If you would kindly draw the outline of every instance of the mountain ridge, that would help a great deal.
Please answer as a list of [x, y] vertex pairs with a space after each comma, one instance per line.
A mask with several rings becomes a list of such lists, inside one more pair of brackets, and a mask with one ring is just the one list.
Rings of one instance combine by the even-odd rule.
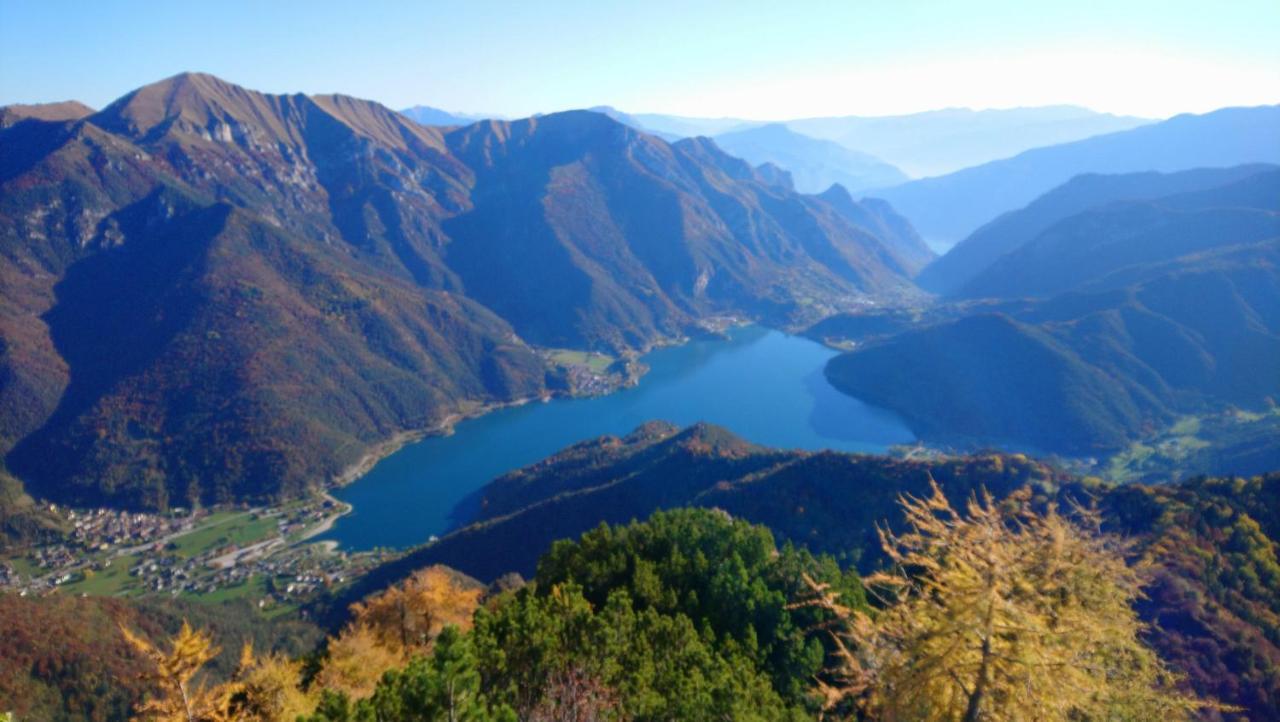
[[918, 230], [935, 248], [952, 245], [1004, 212], [1022, 207], [1047, 191], [1081, 173], [1123, 173], [1143, 171], [1170, 172], [1202, 167], [1218, 167], [1254, 163], [1280, 164], [1280, 105], [1245, 108], [1226, 108], [1200, 115], [1182, 114], [1158, 123], [1066, 143], [1028, 150], [1010, 158], [993, 161], [944, 175], [912, 181], [892, 188], [874, 190], [871, 195], [884, 198], [911, 220]]
[[1177, 417], [1220, 409], [1227, 405], [1264, 411], [1280, 392], [1280, 376], [1273, 371], [1280, 352], [1280, 284], [1280, 238], [1225, 246], [1125, 269], [1075, 290], [1044, 299], [1014, 301], [891, 332], [829, 361], [825, 373], [833, 385], [851, 395], [899, 413], [920, 437], [967, 446], [993, 443], [1074, 456], [1092, 456], [1115, 451], [1168, 426]]
[[1248, 177], [1271, 167], [1263, 163], [1222, 168], [1204, 168], [1168, 173], [1146, 172], [1123, 174], [1086, 173], [1074, 177], [1040, 196], [1022, 208], [1007, 212], [980, 227], [921, 272], [915, 280], [922, 288], [943, 295], [948, 295], [970, 281], [1002, 256], [1028, 243], [1055, 222], [1103, 203], [1125, 200], [1142, 200], [1225, 184], [1232, 180]]
[[708, 144], [692, 140], [674, 146], [587, 111], [442, 129], [423, 126], [378, 104], [344, 96], [265, 95], [204, 74], [187, 73], [144, 86], [82, 120], [22, 122], [0, 132], [6, 150], [0, 166], [0, 275], [15, 292], [0, 299], [0, 372], [5, 376], [0, 442], [6, 465], [42, 496], [67, 501], [155, 508], [234, 500], [272, 500], [311, 492], [388, 437], [494, 404], [570, 391], [564, 368], [551, 364], [538, 346], [610, 350], [624, 355], [697, 331], [702, 318], [730, 313], [795, 326], [866, 294], [915, 294], [899, 258], [885, 242], [818, 199], [796, 194]]
[[0, 106], [0, 129], [5, 128], [28, 119], [53, 122], [72, 120], [78, 120], [94, 113], [94, 109], [78, 101], [70, 100], [66, 101], [32, 104], [13, 104], [5, 106]]
[[897, 184], [908, 180], [907, 175], [897, 168], [869, 154], [851, 150], [833, 141], [814, 139], [791, 130], [785, 124], [773, 123], [742, 130], [732, 131], [714, 136], [717, 146], [756, 165], [769, 161], [791, 173], [798, 191], [806, 193], [819, 193], [834, 184], [840, 184], [852, 193]]
[[1067, 291], [1121, 269], [1224, 246], [1280, 238], [1280, 169], [1262, 170], [1228, 182], [1140, 200], [1117, 200], [1056, 221], [1030, 240], [1006, 253], [954, 292], [957, 297], [983, 297], [1048, 296]]

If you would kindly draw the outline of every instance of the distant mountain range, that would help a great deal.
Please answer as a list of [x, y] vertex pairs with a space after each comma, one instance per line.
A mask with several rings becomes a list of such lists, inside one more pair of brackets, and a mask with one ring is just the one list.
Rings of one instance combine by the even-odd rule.
[[60, 102], [28, 105], [18, 104], [0, 107], [0, 129], [9, 127], [23, 120], [32, 119], [51, 121], [77, 120], [92, 114], [94, 109], [76, 101]]
[[1099, 113], [1073, 105], [1023, 108], [976, 110], [957, 108], [894, 116], [815, 118], [786, 121], [787, 125], [798, 132], [815, 137], [828, 139], [882, 158], [915, 177], [937, 176], [998, 159], [1010, 157], [1027, 150], [1129, 129], [1150, 123], [1150, 119]]
[[466, 125], [477, 121], [486, 119], [491, 116], [471, 114], [455, 113], [424, 105], [418, 105], [398, 111], [403, 115], [420, 124], [430, 126], [455, 126]]
[[765, 124], [765, 122], [726, 117], [716, 118], [702, 118], [650, 113], [637, 113], [633, 114], [624, 114], [631, 121], [647, 131], [666, 135], [677, 138], [704, 136], [709, 137], [738, 130], [743, 130]]
[[1165, 174], [1150, 172], [1110, 175], [1091, 173], [1080, 175], [1041, 196], [1023, 208], [1003, 214], [980, 228], [923, 271], [915, 280], [925, 290], [945, 295], [954, 293], [1006, 254], [1029, 243], [1055, 223], [1084, 211], [1120, 201], [1136, 201], [1223, 186], [1235, 180], [1249, 177], [1267, 169], [1266, 165], [1246, 165], [1227, 168], [1198, 169]]
[[792, 131], [814, 139], [827, 140], [895, 166], [914, 177], [939, 175], [998, 159], [1009, 157], [1029, 149], [1071, 141], [1132, 128], [1152, 122], [1148, 119], [1110, 115], [1072, 106], [980, 110], [948, 109], [895, 116], [844, 116], [765, 121], [730, 118], [698, 118], [646, 113], [625, 113], [603, 105], [599, 110], [614, 113], [619, 120], [644, 130], [674, 138], [701, 136], [719, 136], [769, 125], [784, 125]]
[[[1115, 450], [1169, 424], [1176, 416], [1231, 404], [1258, 409], [1280, 397], [1280, 170], [1256, 167], [1170, 176], [1148, 174], [1111, 179], [1081, 178], [1045, 196], [1028, 208], [1061, 209], [1061, 199], [1087, 197], [1081, 187], [1123, 189], [1133, 198], [1213, 180], [1224, 185], [1142, 201], [1105, 202], [1106, 193], [1095, 194], [1103, 203], [1056, 222], [1026, 244], [1001, 257], [961, 288], [970, 297], [1040, 297], [956, 307], [936, 323], [888, 326], [857, 349], [830, 361], [826, 374], [834, 385], [861, 399], [899, 411], [919, 435], [928, 438], [1017, 445], [1035, 450], [1081, 455]], [[819, 336], [839, 335], [840, 319], [832, 319], [816, 331]], [[1029, 227], [1030, 209], [1021, 217], [1005, 217], [1010, 229]]]
[[867, 189], [899, 184], [908, 180], [907, 176], [897, 168], [870, 155], [851, 150], [834, 142], [812, 138], [793, 131], [783, 124], [770, 124], [722, 134], [714, 137], [716, 144], [730, 154], [744, 159], [755, 165], [770, 162], [786, 170], [792, 175], [796, 189], [804, 193], [819, 193], [839, 183], [849, 192], [856, 194]]
[[378, 104], [343, 96], [265, 95], [201, 74], [184, 74], [135, 90], [99, 112], [77, 120], [20, 119], [0, 132], [0, 275], [6, 290], [0, 301], [0, 446], [9, 469], [47, 499], [156, 508], [204, 502], [288, 497], [321, 484], [400, 432], [429, 429], [478, 408], [563, 391], [566, 381], [536, 346], [632, 350], [695, 331], [704, 317], [734, 313], [778, 324], [800, 324], [861, 298], [915, 294], [908, 277], [920, 263], [899, 249], [915, 235], [887, 206], [839, 203], [795, 193], [704, 139], [669, 144], [594, 112], [571, 112], [512, 122], [484, 121], [448, 131], [419, 124]]
[[994, 161], [938, 177], [922, 179], [871, 193], [888, 200], [898, 211], [910, 219], [922, 236], [936, 249], [945, 249], [1006, 212], [1021, 208], [1049, 190], [1082, 173], [1170, 172], [1205, 167], [1220, 167], [1251, 163], [1280, 163], [1280, 105], [1251, 108], [1229, 108], [1202, 115], [1181, 115], [1166, 121], [1068, 143], [1029, 150], [1011, 158]]
[[957, 291], [956, 296], [975, 298], [998, 297], [1047, 297], [1086, 286], [1115, 285], [1109, 276], [1126, 270], [1223, 246], [1280, 238], [1280, 168], [1272, 168], [1223, 185], [1145, 200], [1118, 201], [1097, 206], [1054, 223], [1032, 239], [1000, 257]]

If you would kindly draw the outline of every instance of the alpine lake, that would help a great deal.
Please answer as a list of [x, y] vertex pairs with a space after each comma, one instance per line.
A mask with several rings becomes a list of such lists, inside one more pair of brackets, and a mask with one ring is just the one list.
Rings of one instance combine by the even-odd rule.
[[352, 551], [381, 547], [402, 548], [420, 544], [467, 522], [479, 491], [493, 478], [545, 458], [574, 443], [606, 435], [625, 435], [646, 421], [663, 420], [682, 426], [702, 421], [723, 426], [751, 442], [783, 448], [820, 449], [877, 453], [892, 445], [912, 442], [915, 437], [897, 416], [840, 393], [824, 378], [823, 367], [836, 351], [810, 339], [756, 326], [730, 328], [726, 339], [700, 339], [653, 351], [641, 360], [650, 368], [637, 385], [598, 397], [557, 399], [505, 408], [458, 423], [451, 434], [427, 437], [408, 444], [378, 462], [370, 471], [351, 484], [335, 490], [332, 495], [355, 507], [321, 537]]

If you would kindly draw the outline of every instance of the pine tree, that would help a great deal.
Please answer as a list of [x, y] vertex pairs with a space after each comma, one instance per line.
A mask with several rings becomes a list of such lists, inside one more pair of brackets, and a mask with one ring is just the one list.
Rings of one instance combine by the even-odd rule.
[[241, 690], [236, 701], [245, 719], [255, 722], [293, 722], [300, 716], [311, 713], [315, 707], [315, 697], [301, 690], [302, 664], [277, 653], [261, 656], [253, 656], [251, 647], [246, 647], [239, 675]]

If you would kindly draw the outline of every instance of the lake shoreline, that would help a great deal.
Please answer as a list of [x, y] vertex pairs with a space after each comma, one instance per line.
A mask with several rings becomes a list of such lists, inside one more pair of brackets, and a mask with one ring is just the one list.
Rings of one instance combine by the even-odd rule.
[[[686, 337], [670, 337], [650, 346], [651, 354], [637, 360], [650, 367], [633, 389], [620, 384], [603, 393], [557, 393], [480, 406], [447, 417], [429, 429], [400, 433], [372, 447], [339, 478], [345, 484], [333, 493], [355, 509], [322, 538], [340, 540], [343, 549], [408, 548], [467, 521], [466, 503], [476, 503], [475, 494], [495, 478], [543, 459], [575, 443], [608, 435], [622, 436], [648, 420], [665, 420], [681, 426], [702, 422], [721, 425], [758, 443], [808, 450], [829, 449], [882, 454], [893, 445], [916, 440], [901, 423], [832, 388], [820, 371], [833, 351], [813, 339], [761, 324], [743, 324], [724, 333], [691, 333]], [[542, 405], [529, 404], [533, 399], [546, 400]]]
[[358, 460], [332, 479], [326, 487], [326, 493], [335, 488], [341, 488], [357, 481], [367, 473], [382, 460], [398, 451], [407, 445], [429, 437], [450, 435], [458, 422], [481, 417], [502, 409], [522, 406], [535, 401], [547, 401], [557, 398], [573, 396], [567, 394], [553, 393], [542, 396], [525, 397], [505, 402], [481, 404], [474, 411], [456, 412], [448, 415], [436, 424], [420, 429], [398, 432], [386, 440], [373, 444]]
[[[342, 505], [342, 510], [329, 520], [325, 527], [308, 536], [315, 536], [330, 530], [340, 517], [346, 516], [355, 511], [355, 504], [337, 500], [330, 492], [355, 483], [372, 471], [379, 463], [407, 446], [431, 437], [451, 436], [456, 425], [461, 422], [480, 418], [504, 409], [520, 407], [535, 402], [548, 402], [559, 399], [583, 398], [571, 392], [552, 392], [538, 396], [524, 397], [509, 401], [480, 404], [474, 410], [451, 413], [439, 422], [426, 428], [398, 432], [387, 439], [374, 444], [356, 461], [330, 480], [323, 489], [323, 495]], [[644, 364], [638, 364], [635, 371], [607, 393], [612, 394], [622, 389], [635, 386], [649, 369]], [[340, 547], [340, 542], [333, 540], [325, 540], [321, 542], [331, 554]], [[661, 346], [655, 343], [644, 351], [637, 354], [632, 358], [636, 359]], [[674, 343], [661, 345], [679, 345], [690, 341], [687, 337]]]
[[[481, 404], [471, 411], [460, 411], [448, 415], [441, 421], [425, 428], [398, 432], [387, 439], [374, 444], [356, 461], [330, 480], [323, 491], [326, 495], [334, 489], [350, 485], [369, 473], [378, 463], [408, 445], [427, 438], [451, 435], [457, 423], [479, 418], [500, 410], [522, 406], [537, 401], [545, 403], [554, 400], [587, 397], [568, 391], [556, 391], [537, 396], [525, 397], [508, 401]], [[647, 365], [634, 363], [641, 358], [659, 349], [685, 345], [699, 338], [714, 337], [725, 338], [729, 329], [757, 325], [754, 321], [737, 317], [727, 317], [721, 322], [710, 321], [700, 329], [701, 335], [658, 339], [625, 357], [634, 364], [634, 371], [608, 391], [605, 395], [636, 386], [649, 370]], [[345, 502], [349, 508], [344, 514], [354, 510], [351, 504]]]

